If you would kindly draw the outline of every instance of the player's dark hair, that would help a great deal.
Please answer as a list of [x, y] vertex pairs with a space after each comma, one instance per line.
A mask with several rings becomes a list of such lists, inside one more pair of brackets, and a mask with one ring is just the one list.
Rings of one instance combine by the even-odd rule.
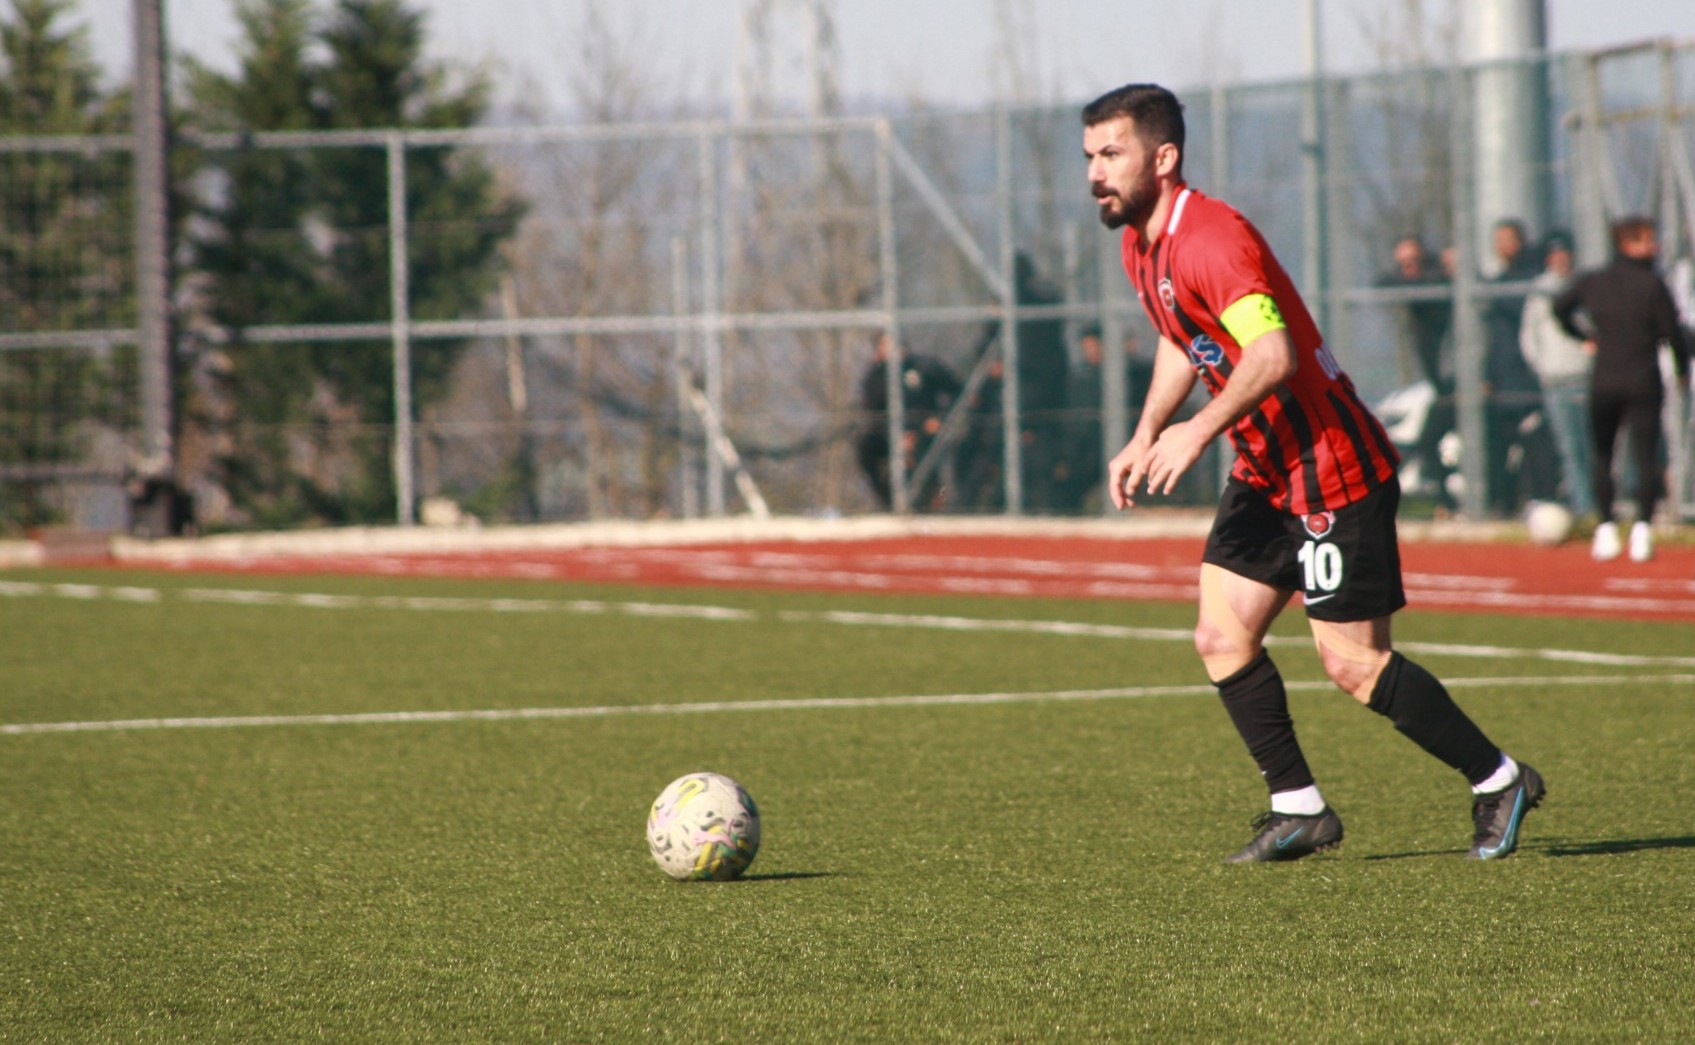
[[1186, 130], [1182, 104], [1170, 90], [1155, 84], [1129, 84], [1106, 93], [1085, 106], [1082, 111], [1082, 124], [1087, 127], [1124, 117], [1130, 118], [1143, 141], [1154, 148], [1166, 143], [1174, 144], [1179, 150], [1179, 172], [1185, 145]]

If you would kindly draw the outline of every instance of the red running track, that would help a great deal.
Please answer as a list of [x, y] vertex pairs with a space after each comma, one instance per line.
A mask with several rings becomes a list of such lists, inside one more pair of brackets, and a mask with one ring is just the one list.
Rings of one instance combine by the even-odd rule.
[[[273, 554], [179, 559], [172, 567], [187, 570], [577, 581], [643, 585], [854, 592], [1194, 601], [1201, 542], [1200, 538], [1107, 538], [994, 535], [947, 535], [845, 540], [774, 541], [655, 546], [388, 553]], [[1402, 541], [1410, 609], [1695, 622], [1695, 547], [1664, 547], [1652, 562], [1594, 563], [1581, 543], [1551, 549], [1523, 544]]]

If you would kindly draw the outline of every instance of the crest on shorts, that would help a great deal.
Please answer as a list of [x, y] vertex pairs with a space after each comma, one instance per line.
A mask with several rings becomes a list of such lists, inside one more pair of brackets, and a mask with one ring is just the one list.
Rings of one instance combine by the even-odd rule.
[[1161, 301], [1167, 309], [1175, 311], [1176, 307], [1176, 298], [1173, 284], [1169, 276], [1159, 279], [1158, 288], [1158, 293]]
[[1334, 512], [1328, 511], [1320, 513], [1308, 514], [1302, 518], [1303, 527], [1310, 536], [1315, 539], [1323, 539], [1333, 530], [1335, 519]]

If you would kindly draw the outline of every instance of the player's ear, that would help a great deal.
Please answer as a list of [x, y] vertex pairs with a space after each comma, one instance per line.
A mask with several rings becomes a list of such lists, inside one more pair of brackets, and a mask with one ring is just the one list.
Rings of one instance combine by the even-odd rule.
[[1180, 168], [1181, 160], [1181, 151], [1175, 143], [1166, 142], [1157, 147], [1155, 154], [1155, 174], [1160, 177], [1176, 175]]

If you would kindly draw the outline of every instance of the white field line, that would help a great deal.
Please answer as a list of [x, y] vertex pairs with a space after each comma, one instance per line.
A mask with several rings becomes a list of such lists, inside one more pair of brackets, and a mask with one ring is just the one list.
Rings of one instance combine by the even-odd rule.
[[[796, 621], [816, 620], [862, 626], [917, 627], [965, 631], [1014, 632], [1156, 641], [1190, 642], [1193, 634], [1188, 629], [1158, 629], [1059, 621], [1006, 620], [960, 617], [833, 611], [813, 612], [793, 611], [780, 613], [782, 619]], [[1541, 649], [1408, 641], [1394, 644], [1404, 652], [1472, 658], [1520, 658], [1621, 667], [1654, 667], [1695, 668], [1695, 656], [1660, 656], [1545, 648]], [[1313, 643], [1309, 637], [1267, 636], [1265, 645], [1277, 647], [1307, 647]]]
[[511, 613], [564, 612], [595, 615], [621, 613], [629, 616], [721, 620], [755, 620], [759, 614], [745, 609], [707, 605], [612, 602], [588, 600], [494, 599], [448, 597], [360, 596], [233, 589], [188, 589], [174, 590], [0, 581], [0, 597], [21, 598], [43, 597], [93, 601], [102, 600], [156, 604], [169, 597], [195, 603], [334, 609], [382, 608], [403, 610]]
[[[274, 727], [460, 723], [743, 712], [1040, 703], [1210, 695], [1216, 692], [1211, 684], [1033, 692], [1010, 692], [872, 697], [810, 698], [607, 706], [439, 711], [404, 711], [337, 714], [191, 717], [37, 723], [0, 724], [0, 735]], [[1459, 688], [1543, 688], [1553, 686], [1591, 685], [1595, 686], [1695, 684], [1695, 674], [1650, 676], [1482, 677], [1445, 679], [1447, 686]], [[1329, 682], [1290, 681], [1286, 688], [1297, 691], [1332, 690]]]
[[[761, 617], [755, 610], [710, 605], [568, 600], [333, 595], [240, 589], [185, 589], [175, 591], [145, 588], [0, 581], [0, 597], [43, 597], [159, 604], [169, 597], [191, 602], [330, 609], [382, 608], [400, 610], [511, 613], [563, 612], [594, 615], [613, 614], [642, 617], [752, 622]], [[835, 611], [782, 611], [777, 619], [793, 622], [821, 622], [855, 626], [911, 627], [961, 631], [1010, 632], [1161, 642], [1190, 642], [1192, 633], [1186, 629], [1146, 628], [1076, 622]], [[1406, 641], [1395, 644], [1403, 652], [1480, 659], [1522, 658], [1560, 663], [1616, 667], [1695, 668], [1695, 656], [1662, 656], [1551, 648], [1531, 648]], [[1267, 636], [1266, 645], [1274, 647], [1305, 647], [1312, 641], [1305, 637]]]

